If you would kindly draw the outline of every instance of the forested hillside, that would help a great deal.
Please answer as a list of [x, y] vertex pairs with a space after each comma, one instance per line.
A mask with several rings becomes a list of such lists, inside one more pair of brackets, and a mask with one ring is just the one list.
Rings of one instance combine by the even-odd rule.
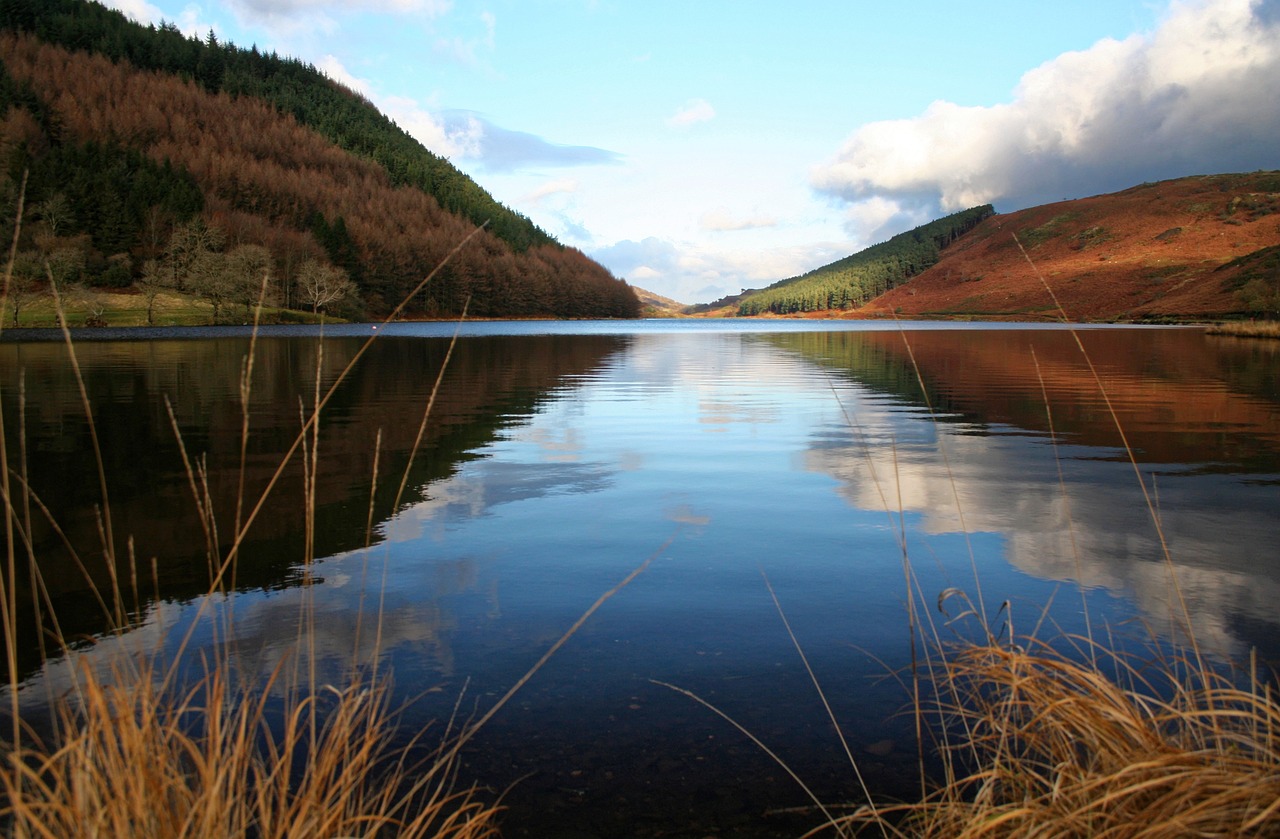
[[65, 281], [112, 286], [169, 287], [209, 294], [215, 311], [257, 288], [266, 269], [277, 302], [297, 308], [328, 309], [355, 315], [388, 311], [480, 223], [487, 227], [454, 257], [411, 308], [422, 315], [456, 315], [469, 298], [471, 313], [480, 316], [635, 317], [640, 307], [631, 288], [577, 250], [562, 247], [527, 219], [499, 205], [474, 182], [412, 139], [366, 101], [302, 63], [215, 41], [187, 39], [172, 27], [142, 27], [96, 4], [67, 0], [4, 0], [0, 5], [0, 138], [6, 242], [11, 235], [19, 186], [25, 170], [27, 213], [17, 284], [39, 285], [38, 265], [48, 258]]
[[768, 312], [778, 314], [854, 308], [897, 286], [936, 263], [942, 249], [995, 213], [991, 205], [984, 205], [950, 215], [921, 226], [850, 256], [797, 277], [781, 281], [749, 295], [739, 302], [738, 312], [742, 317]]

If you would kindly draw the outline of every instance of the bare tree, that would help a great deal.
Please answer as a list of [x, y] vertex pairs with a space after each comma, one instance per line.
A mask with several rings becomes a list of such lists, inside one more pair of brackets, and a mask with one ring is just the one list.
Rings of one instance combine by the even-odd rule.
[[67, 227], [72, 222], [73, 216], [71, 205], [62, 193], [56, 193], [45, 200], [38, 203], [32, 208], [33, 214], [42, 220], [53, 237], [58, 237], [60, 229]]
[[263, 245], [243, 244], [228, 252], [226, 262], [234, 300], [244, 306], [246, 319], [252, 318], [252, 309], [261, 299], [264, 304], [272, 298], [273, 288], [273, 262], [270, 250]]
[[355, 292], [355, 287], [344, 270], [312, 259], [306, 261], [299, 270], [296, 281], [300, 300], [310, 305], [313, 313], [324, 309], [333, 304], [341, 301]]
[[12, 327], [20, 326], [19, 320], [22, 309], [40, 296], [43, 283], [43, 261], [38, 253], [29, 251], [18, 254], [15, 260], [6, 303], [11, 313]]
[[198, 217], [175, 228], [165, 252], [165, 263], [169, 269], [171, 286], [176, 289], [183, 290], [193, 271], [205, 255], [221, 250], [225, 242], [225, 235], [220, 228], [208, 225]]
[[146, 259], [143, 264], [141, 277], [135, 284], [143, 295], [146, 302], [147, 324], [154, 325], [154, 309], [158, 297], [168, 286], [169, 275], [157, 259]]
[[186, 273], [186, 288], [212, 305], [213, 310], [212, 317], [215, 322], [221, 319], [223, 309], [234, 296], [235, 290], [227, 263], [226, 255], [210, 251], [202, 251], [190, 265]]
[[72, 288], [72, 298], [75, 304], [83, 309], [85, 317], [84, 326], [89, 327], [104, 327], [108, 325], [105, 316], [107, 305], [107, 299], [100, 291], [84, 285], [77, 285]]

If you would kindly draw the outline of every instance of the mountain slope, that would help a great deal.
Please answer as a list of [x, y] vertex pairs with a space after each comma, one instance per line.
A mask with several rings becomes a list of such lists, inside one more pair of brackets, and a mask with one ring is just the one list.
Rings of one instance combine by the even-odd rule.
[[527, 218], [502, 205], [447, 160], [429, 151], [361, 96], [323, 75], [314, 66], [295, 60], [219, 42], [211, 31], [204, 41], [186, 37], [171, 22], [158, 28], [137, 25], [115, 11], [85, 0], [5, 0], [0, 6], [0, 27], [30, 33], [44, 42], [108, 57], [113, 62], [125, 61], [134, 68], [176, 75], [210, 93], [258, 97], [345, 150], [373, 161], [385, 169], [394, 186], [414, 186], [432, 195], [448, 211], [462, 215], [475, 224], [487, 224], [490, 231], [519, 251], [538, 244], [555, 244], [554, 240]]
[[1273, 294], [1280, 295], [1280, 171], [1191, 177], [1141, 185], [1121, 192], [1042, 206], [991, 217], [944, 252], [936, 265], [864, 306], [855, 316], [906, 316], [1035, 319], [1061, 317], [1046, 287], [1050, 288], [1070, 320], [1182, 319], [1216, 318], [1262, 311], [1238, 292], [1251, 281], [1269, 284]]
[[[228, 46], [187, 40], [173, 30], [140, 27], [98, 6], [71, 0], [50, 0], [48, 9], [86, 8], [86, 15], [50, 16], [42, 2], [7, 0], [0, 11], [0, 139], [6, 210], [0, 223], [11, 229], [18, 182], [28, 169], [27, 206], [38, 223], [25, 226], [23, 247], [32, 252], [71, 251], [77, 267], [69, 278], [100, 285], [125, 285], [145, 277], [148, 263], [170, 256], [175, 235], [195, 221], [217, 230], [227, 256], [239, 246], [267, 247], [281, 298], [287, 303], [298, 294], [299, 270], [309, 262], [327, 262], [350, 275], [370, 312], [387, 312], [474, 229], [473, 215], [491, 223], [446, 264], [409, 311], [429, 315], [454, 315], [464, 308], [476, 316], [635, 317], [640, 305], [630, 287], [578, 251], [558, 245], [521, 216], [501, 208], [473, 182], [399, 131], [369, 131], [393, 125], [367, 103], [303, 65]], [[237, 78], [267, 83], [275, 66], [280, 87], [308, 106], [286, 111], [277, 101], [225, 91]], [[370, 145], [369, 155], [353, 154], [298, 120], [295, 110], [310, 118], [323, 111], [331, 128], [346, 122], [348, 146]], [[42, 25], [77, 43], [110, 45], [107, 53], [69, 50], [35, 37]], [[153, 66], [183, 66], [196, 56], [190, 72], [143, 70], [109, 52], [147, 54]], [[219, 74], [206, 69], [217, 58], [226, 59]], [[140, 172], [149, 187], [136, 196]]]

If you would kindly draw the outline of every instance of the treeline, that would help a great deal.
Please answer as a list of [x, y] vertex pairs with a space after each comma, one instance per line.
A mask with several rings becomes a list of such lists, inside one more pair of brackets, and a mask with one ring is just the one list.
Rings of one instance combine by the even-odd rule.
[[[147, 262], [161, 259], [175, 231], [197, 217], [225, 236], [225, 253], [245, 244], [266, 248], [282, 300], [293, 300], [303, 265], [317, 262], [345, 273], [357, 291], [343, 300], [349, 315], [384, 313], [398, 303], [475, 228], [470, 219], [448, 211], [421, 188], [396, 183], [386, 168], [371, 160], [348, 153], [261, 98], [210, 92], [197, 78], [140, 69], [100, 53], [72, 52], [30, 36], [0, 31], [0, 196], [5, 202], [0, 222], [11, 234], [19, 180], [26, 170], [28, 219], [22, 247], [29, 251], [81, 250], [83, 279], [92, 285], [126, 285], [142, 280]], [[469, 313], [478, 316], [636, 317], [640, 306], [631, 288], [578, 251], [539, 239], [517, 246], [485, 228], [443, 267], [419, 299], [411, 301], [410, 313], [455, 316], [469, 300]], [[163, 33], [137, 26], [120, 32]]]
[[768, 313], [782, 314], [858, 307], [937, 263], [941, 250], [995, 212], [991, 205], [984, 205], [950, 215], [921, 226], [850, 256], [797, 277], [781, 281], [748, 296], [739, 303], [738, 312], [741, 317]]

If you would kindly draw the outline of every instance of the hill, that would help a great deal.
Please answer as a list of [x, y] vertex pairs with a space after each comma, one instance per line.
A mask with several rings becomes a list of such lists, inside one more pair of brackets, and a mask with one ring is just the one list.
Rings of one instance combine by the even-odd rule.
[[648, 318], [666, 318], [679, 316], [685, 312], [688, 307], [684, 304], [656, 293], [639, 287], [633, 287], [635, 293], [641, 304], [641, 316]]
[[[989, 204], [953, 214], [893, 237], [889, 240], [802, 275], [777, 282], [760, 291], [744, 292], [738, 303], [738, 314], [744, 316], [768, 313], [785, 314], [843, 309], [859, 306], [887, 290], [897, 286], [936, 263], [942, 250], [995, 212]], [[718, 301], [710, 307], [718, 307], [724, 301]]]
[[172, 26], [142, 27], [95, 3], [78, 0], [8, 0], [0, 5], [0, 194], [5, 204], [0, 233], [11, 239], [19, 186], [25, 170], [27, 215], [18, 274], [27, 285], [39, 285], [41, 272], [30, 267], [55, 254], [60, 280], [114, 288], [167, 281], [176, 290], [210, 291], [215, 313], [259, 283], [262, 268], [268, 268], [276, 298], [286, 305], [376, 314], [388, 311], [476, 227], [486, 225], [440, 272], [410, 311], [420, 316], [457, 315], [466, 303], [476, 316], [635, 317], [640, 305], [630, 287], [579, 251], [562, 246], [524, 217], [502, 206], [464, 174], [420, 145], [364, 99], [301, 62], [217, 42], [186, 38]]
[[1061, 318], [1045, 286], [1046, 282], [1070, 320], [1193, 320], [1276, 313], [1280, 306], [1280, 171], [1190, 177], [1141, 185], [1116, 193], [1051, 204], [988, 218], [942, 253], [937, 263], [903, 285], [884, 293], [849, 316], [951, 317], [1028, 320]]

